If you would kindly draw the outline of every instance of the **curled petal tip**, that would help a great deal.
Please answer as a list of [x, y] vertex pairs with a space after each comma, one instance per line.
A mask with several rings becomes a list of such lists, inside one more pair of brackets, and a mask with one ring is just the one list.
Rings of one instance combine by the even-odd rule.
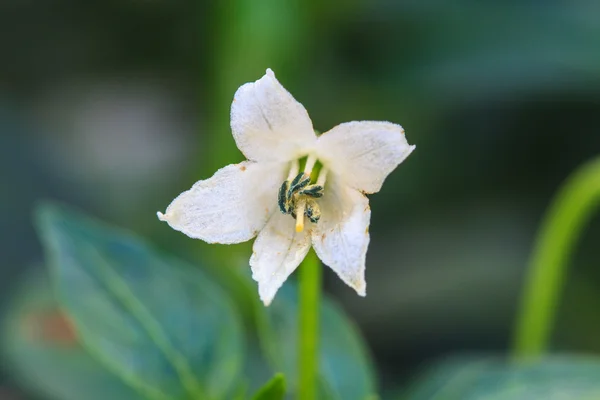
[[269, 296], [261, 296], [261, 300], [266, 308], [267, 307], [272, 303], [274, 296], [273, 297]]
[[159, 211], [158, 210], [157, 215], [158, 219], [161, 221], [167, 221], [167, 216], [161, 212]]
[[354, 287], [358, 295], [362, 297], [366, 297], [366, 283], [364, 282], [357, 282]]

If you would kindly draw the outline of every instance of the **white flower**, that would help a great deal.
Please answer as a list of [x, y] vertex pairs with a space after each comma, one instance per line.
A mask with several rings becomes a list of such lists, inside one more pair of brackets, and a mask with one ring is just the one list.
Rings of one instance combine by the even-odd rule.
[[[416, 148], [408, 144], [401, 126], [387, 122], [364, 121], [344, 123], [319, 136], [315, 133], [307, 112], [276, 79], [274, 74], [269, 68], [260, 80], [241, 86], [235, 94], [231, 110], [231, 126], [236, 144], [248, 160], [236, 165], [229, 165], [217, 171], [211, 178], [197, 182], [191, 189], [180, 194], [168, 207], [165, 214], [158, 213], [159, 218], [190, 237], [213, 243], [233, 244], [246, 241], [256, 237], [250, 262], [254, 279], [258, 282], [260, 298], [268, 306], [281, 285], [303, 260], [312, 245], [321, 261], [334, 270], [342, 280], [362, 296], [366, 295], [365, 261], [369, 238], [370, 207], [365, 193], [378, 193], [386, 176]], [[300, 173], [300, 160], [305, 162]]]

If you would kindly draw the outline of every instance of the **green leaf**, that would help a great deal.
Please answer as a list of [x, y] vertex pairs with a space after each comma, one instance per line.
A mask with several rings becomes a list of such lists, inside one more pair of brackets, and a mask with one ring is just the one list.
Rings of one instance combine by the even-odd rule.
[[128, 384], [150, 399], [185, 398], [223, 398], [234, 384], [241, 370], [243, 347], [242, 327], [239, 317], [223, 292], [200, 270], [175, 259], [159, 254], [133, 235], [107, 226], [56, 206], [47, 205], [40, 208], [38, 215], [39, 230], [47, 250], [59, 301], [72, 318], [83, 343], [91, 354]]
[[283, 400], [286, 392], [285, 378], [283, 374], [276, 374], [273, 378], [262, 387], [257, 392], [252, 398], [252, 400]]
[[[357, 329], [345, 315], [340, 307], [323, 297], [321, 305], [319, 345], [320, 349], [319, 369], [320, 399], [364, 400], [375, 392], [375, 382], [373, 366], [367, 350]], [[292, 282], [287, 282], [280, 290], [272, 304], [264, 310], [262, 322], [259, 326], [260, 339], [267, 356], [275, 369], [284, 372], [292, 388], [296, 387], [297, 367], [297, 326], [298, 322], [297, 297], [297, 286]]]
[[254, 336], [248, 337], [247, 345], [248, 349], [244, 367], [243, 374], [246, 380], [246, 385], [247, 393], [254, 393], [262, 387], [263, 383], [269, 381], [274, 376], [277, 371], [273, 368], [266, 358], [258, 339]]
[[8, 369], [21, 386], [37, 394], [43, 399], [70, 400], [141, 400], [145, 399], [110, 372], [101, 364], [87, 353], [77, 340], [63, 313], [59, 309], [46, 276], [40, 273], [26, 277], [23, 284], [18, 285], [17, 292], [9, 305], [3, 322], [2, 343], [2, 350]]
[[399, 398], [409, 400], [428, 400], [432, 399], [449, 400], [474, 400], [479, 399], [508, 400], [520, 400], [541, 399], [548, 400], [571, 399], [600, 399], [600, 358], [590, 357], [549, 356], [535, 361], [510, 363], [500, 359], [490, 358], [468, 359], [451, 359], [437, 365], [418, 381], [408, 395]]

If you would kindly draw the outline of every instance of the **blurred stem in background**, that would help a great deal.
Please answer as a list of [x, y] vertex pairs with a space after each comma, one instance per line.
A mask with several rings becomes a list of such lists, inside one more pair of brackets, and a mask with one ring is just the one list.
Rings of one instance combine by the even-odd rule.
[[533, 357], [541, 355], [547, 348], [562, 286], [565, 279], [567, 264], [577, 241], [596, 207], [600, 204], [600, 157], [583, 166], [572, 175], [557, 195], [546, 216], [537, 238], [534, 250], [529, 263], [529, 270], [523, 294], [521, 307], [515, 329], [513, 351], [515, 357]]
[[318, 350], [319, 322], [320, 311], [321, 281], [322, 268], [314, 250], [310, 252], [299, 267], [299, 321], [298, 366], [299, 370], [298, 385], [298, 400], [315, 400], [317, 396]]
[[281, 1], [275, 0], [256, 1], [252, 0], [230, 0], [216, 3], [217, 18], [213, 28], [216, 36], [214, 54], [213, 77], [211, 91], [214, 95], [206, 103], [209, 113], [208, 126], [212, 142], [208, 144], [210, 151], [203, 149], [204, 159], [201, 167], [211, 173], [229, 163], [241, 160], [241, 156], [235, 145], [231, 134], [229, 112], [234, 93], [244, 83], [254, 81], [263, 76], [267, 68], [272, 68], [278, 77], [288, 80], [305, 58], [307, 44], [312, 31], [302, 13], [307, 7], [302, 7], [300, 0]]

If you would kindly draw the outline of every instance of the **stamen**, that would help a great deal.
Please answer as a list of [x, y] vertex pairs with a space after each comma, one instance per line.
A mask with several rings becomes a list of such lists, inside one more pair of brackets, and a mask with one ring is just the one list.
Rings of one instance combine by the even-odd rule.
[[318, 198], [323, 196], [323, 187], [315, 184], [316, 185], [309, 185], [307, 186], [298, 193], [301, 195], [306, 195], [311, 197]]
[[328, 172], [328, 169], [325, 167], [323, 167], [319, 173], [318, 179], [317, 180], [316, 185], [323, 187], [324, 187], [326, 180]]
[[305, 203], [306, 203], [304, 199], [300, 199], [298, 203], [297, 207], [295, 211], [296, 215], [296, 226], [295, 228], [298, 233], [303, 231], [304, 227], [304, 225]]
[[305, 216], [312, 223], [316, 223], [320, 220], [321, 214], [319, 204], [314, 200], [323, 196], [324, 192], [324, 187], [328, 173], [327, 169], [319, 165], [317, 182], [311, 184], [311, 174], [316, 164], [317, 160], [315, 156], [308, 155], [303, 172], [299, 172], [300, 168], [299, 160], [295, 160], [291, 162], [288, 178], [281, 186], [278, 193], [278, 204], [280, 211], [284, 214], [290, 214], [296, 221], [295, 226], [296, 232], [304, 232]]
[[286, 180], [290, 181], [295, 177], [298, 175], [299, 169], [299, 161], [297, 160], [295, 160], [291, 162], [290, 171], [288, 175], [288, 179]]
[[284, 182], [280, 188], [278, 195], [278, 204], [281, 212], [285, 214], [289, 214], [292, 210], [293, 206], [293, 199], [291, 196], [291, 192], [289, 191], [291, 183], [290, 182], [293, 178], [298, 176], [299, 166], [299, 160], [295, 160], [290, 163], [290, 169], [288, 179]]
[[289, 213], [290, 209], [290, 205], [287, 197], [287, 193], [289, 189], [290, 182], [288, 180], [284, 182], [280, 188], [278, 196], [278, 204], [280, 209], [282, 213], [287, 214]]
[[305, 166], [304, 171], [305, 174], [310, 175], [315, 164], [317, 160], [317, 158], [313, 155], [309, 155], [306, 162]]
[[305, 174], [306, 173], [299, 173], [292, 181], [290, 184], [287, 195], [288, 198], [292, 198], [293, 195], [299, 191], [305, 188], [310, 182], [310, 176]]
[[320, 208], [318, 204], [315, 200], [309, 198], [309, 199], [306, 200], [306, 209], [305, 213], [306, 215], [312, 223], [317, 223], [321, 217], [321, 213]]

